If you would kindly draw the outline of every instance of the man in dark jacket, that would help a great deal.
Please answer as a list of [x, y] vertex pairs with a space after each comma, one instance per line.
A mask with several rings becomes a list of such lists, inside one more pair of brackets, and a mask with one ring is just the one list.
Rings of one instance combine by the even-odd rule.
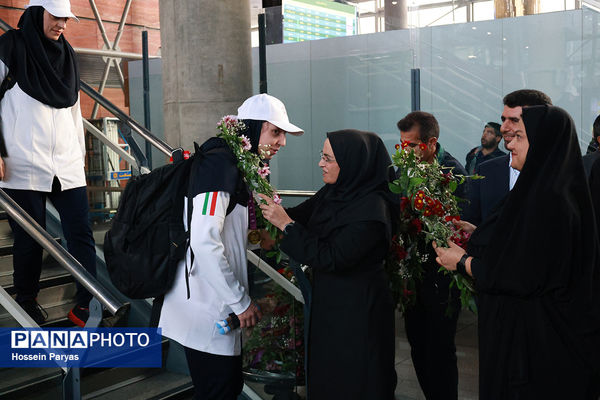
[[583, 157], [583, 162], [586, 175], [589, 179], [592, 166], [596, 160], [600, 160], [600, 114], [595, 120], [593, 124], [593, 138], [595, 142], [599, 145], [597, 150], [588, 154]]
[[[484, 179], [471, 181], [468, 198], [470, 203], [463, 218], [477, 226], [486, 218], [497, 203], [512, 189], [520, 172], [510, 167], [511, 159], [511, 153], [485, 162], [475, 169], [475, 173], [484, 177]], [[522, 118], [522, 107], [540, 105], [552, 105], [552, 101], [545, 93], [536, 90], [522, 89], [510, 93], [503, 98], [504, 108], [502, 115], [502, 124], [500, 128], [506, 146], [520, 129], [524, 129]]]
[[498, 148], [499, 144], [502, 139], [502, 135], [500, 129], [500, 124], [493, 122], [489, 122], [485, 125], [481, 139], [481, 146], [475, 147], [467, 154], [465, 168], [469, 174], [473, 174], [476, 168], [484, 162], [506, 154]]
[[[439, 272], [435, 259], [435, 253], [430, 251], [427, 261], [423, 262], [424, 278], [416, 287], [416, 304], [404, 314], [406, 332], [411, 348], [411, 357], [421, 387], [427, 399], [441, 399], [448, 400], [457, 399], [458, 383], [458, 374], [455, 341], [454, 341], [460, 308], [459, 291], [455, 288], [448, 288], [452, 277]], [[425, 112], [418, 111], [410, 113], [397, 123], [402, 142], [406, 142], [424, 162], [432, 163], [435, 158], [444, 168], [451, 169], [456, 174], [467, 175], [464, 167], [438, 143], [439, 133], [439, 124], [433, 115]], [[461, 198], [466, 198], [466, 185], [460, 185], [455, 194]]]

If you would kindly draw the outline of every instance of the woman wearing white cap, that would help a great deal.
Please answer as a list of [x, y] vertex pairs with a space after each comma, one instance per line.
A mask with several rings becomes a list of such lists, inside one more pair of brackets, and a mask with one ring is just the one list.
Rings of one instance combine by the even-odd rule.
[[[18, 23], [19, 29], [9, 31], [0, 37], [0, 78], [6, 91], [0, 103], [1, 128], [0, 143], [0, 186], [28, 213], [45, 228], [45, 201], [49, 198], [59, 212], [69, 251], [90, 273], [95, 274], [95, 245], [88, 219], [88, 205], [84, 167], [85, 146], [83, 126], [79, 100], [79, 71], [74, 51], [63, 35], [69, 18], [75, 19], [68, 0], [32, 0]], [[44, 322], [48, 314], [36, 303], [42, 260], [42, 249], [17, 223], [8, 219], [14, 235], [14, 282], [17, 302], [39, 324]], [[69, 314], [69, 319], [83, 327], [89, 314], [87, 308], [91, 295], [78, 284], [77, 305]]]
[[[195, 390], [194, 400], [236, 400], [243, 387], [240, 330], [234, 330], [226, 334], [220, 334], [214, 323], [226, 319], [231, 312], [239, 317], [241, 327], [250, 327], [256, 324], [261, 317], [260, 312], [249, 297], [248, 288], [246, 249], [248, 238], [249, 215], [248, 206], [253, 201], [247, 187], [242, 168], [238, 168], [236, 157], [226, 141], [218, 136], [207, 140], [196, 152], [195, 162], [191, 165], [190, 180], [187, 197], [192, 199], [193, 209], [190, 224], [190, 246], [184, 259], [179, 263], [172, 288], [165, 295], [159, 322], [163, 335], [183, 345]], [[290, 123], [283, 102], [264, 93], [247, 99], [238, 110], [237, 119], [242, 120], [247, 129], [237, 133], [246, 137], [249, 141], [248, 151], [260, 155], [266, 160], [271, 159], [286, 143], [286, 133], [298, 135], [304, 133], [301, 129]], [[184, 224], [187, 224], [187, 198], [184, 213]]]

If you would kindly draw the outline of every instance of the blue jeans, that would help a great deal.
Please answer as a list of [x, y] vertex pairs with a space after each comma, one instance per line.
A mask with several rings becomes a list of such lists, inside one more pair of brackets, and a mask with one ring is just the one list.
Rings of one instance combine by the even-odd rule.
[[[96, 275], [96, 265], [95, 244], [89, 220], [89, 208], [86, 187], [82, 187], [61, 191], [56, 177], [52, 193], [27, 190], [4, 189], [6, 193], [38, 223], [41, 227], [46, 228], [46, 199], [50, 200], [59, 213], [64, 234], [69, 252], [81, 263], [84, 268], [94, 276]], [[9, 223], [13, 232], [14, 239], [13, 250], [13, 279], [16, 292], [16, 301], [21, 302], [36, 298], [39, 291], [39, 282], [42, 264], [42, 247], [13, 220], [9, 217]], [[77, 289], [76, 300], [78, 305], [87, 307], [92, 296], [81, 284], [77, 283]]]

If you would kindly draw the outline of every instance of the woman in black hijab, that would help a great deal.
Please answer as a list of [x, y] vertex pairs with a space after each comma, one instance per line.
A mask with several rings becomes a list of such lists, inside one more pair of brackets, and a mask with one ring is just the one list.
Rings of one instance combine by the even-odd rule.
[[590, 174], [589, 179], [590, 188], [592, 196], [592, 200], [595, 208], [595, 214], [597, 226], [598, 235], [600, 236], [600, 158], [596, 160], [592, 166]]
[[[50, 200], [58, 211], [69, 250], [88, 272], [95, 276], [95, 245], [89, 221], [89, 213], [84, 166], [85, 148], [84, 132], [79, 99], [79, 70], [74, 51], [63, 35], [70, 18], [75, 19], [68, 0], [31, 0], [18, 23], [19, 29], [9, 31], [0, 37], [0, 80], [5, 91], [0, 104], [1, 129], [0, 134], [0, 187], [43, 227], [45, 227], [46, 199]], [[42, 248], [16, 222], [8, 219], [14, 235], [13, 257], [16, 300], [38, 325], [44, 323], [47, 315], [37, 302], [42, 261]], [[88, 304], [91, 299], [91, 294], [78, 283], [75, 306], [68, 315], [73, 323], [83, 327], [89, 315]]]
[[388, 190], [388, 184], [394, 177], [389, 156], [380, 138], [374, 133], [351, 130], [328, 132], [319, 163], [326, 184], [310, 199], [286, 212], [270, 199], [263, 197], [268, 203], [260, 206], [265, 217], [285, 233], [280, 248], [293, 259], [312, 268], [313, 274], [312, 299], [308, 348], [308, 396], [311, 400], [332, 399], [393, 399], [396, 380], [394, 365], [394, 307], [383, 265], [390, 244], [392, 217], [389, 210], [393, 199]]
[[486, 221], [474, 231], [469, 243], [468, 254], [452, 243], [448, 249], [436, 247], [438, 262], [446, 268], [473, 275], [479, 296], [480, 399], [597, 399], [599, 378], [600, 314], [600, 252], [590, 193], [583, 169], [574, 122], [564, 110], [550, 106], [523, 108], [524, 128], [509, 145], [514, 160], [523, 160], [520, 176], [514, 188]]

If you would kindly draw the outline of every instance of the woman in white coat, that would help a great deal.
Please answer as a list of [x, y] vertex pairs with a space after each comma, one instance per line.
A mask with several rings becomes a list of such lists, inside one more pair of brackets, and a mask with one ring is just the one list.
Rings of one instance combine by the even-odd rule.
[[[88, 218], [88, 204], [84, 166], [85, 147], [84, 134], [79, 98], [79, 71], [74, 51], [63, 35], [69, 19], [75, 19], [68, 0], [31, 0], [18, 24], [19, 29], [9, 31], [0, 37], [0, 79], [7, 89], [0, 103], [1, 128], [2, 132], [0, 146], [0, 186], [44, 228], [46, 199], [50, 200], [59, 212], [69, 251], [88, 271], [95, 275], [95, 246]], [[17, 223], [8, 219], [14, 235], [13, 275], [17, 302], [39, 325], [46, 320], [47, 314], [37, 302], [42, 261], [42, 248]], [[82, 286], [78, 285], [77, 304], [69, 314], [69, 319], [83, 327], [89, 314], [88, 307], [91, 296]]]

